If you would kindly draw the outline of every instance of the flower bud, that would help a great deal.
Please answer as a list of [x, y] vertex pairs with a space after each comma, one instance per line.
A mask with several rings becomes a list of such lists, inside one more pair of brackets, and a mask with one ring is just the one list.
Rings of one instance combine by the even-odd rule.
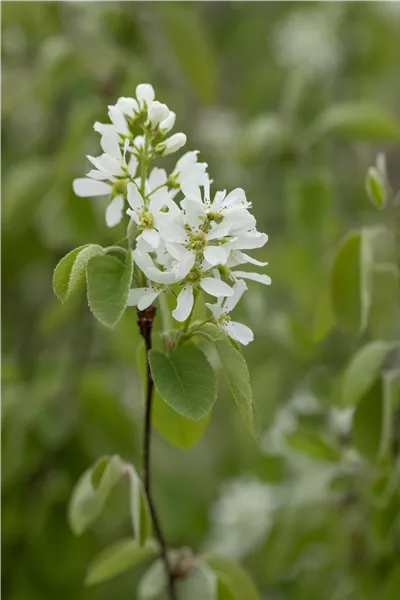
[[136, 89], [136, 96], [138, 101], [141, 108], [143, 108], [146, 102], [148, 108], [153, 102], [155, 97], [155, 93], [153, 87], [149, 84], [139, 84]]
[[162, 131], [166, 133], [170, 131], [173, 127], [175, 123], [176, 118], [176, 114], [172, 111], [170, 111], [168, 117], [161, 121], [159, 126]]
[[186, 144], [186, 135], [183, 133], [176, 133], [167, 139], [163, 142], [157, 145], [155, 149], [160, 155], [165, 156], [173, 153], [177, 151]]
[[152, 126], [156, 127], [159, 123], [167, 118], [169, 114], [169, 110], [167, 106], [155, 100], [152, 104], [150, 109], [148, 113], [148, 118]]

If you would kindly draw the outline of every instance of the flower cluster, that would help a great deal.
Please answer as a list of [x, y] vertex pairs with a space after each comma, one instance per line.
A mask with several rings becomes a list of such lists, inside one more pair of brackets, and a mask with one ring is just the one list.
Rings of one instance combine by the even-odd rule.
[[135, 268], [135, 282], [137, 286], [130, 290], [128, 304], [143, 310], [152, 304], [161, 293], [168, 292], [177, 296], [177, 304], [172, 316], [179, 322], [187, 321], [191, 315], [196, 295], [201, 290], [215, 298], [215, 303], [206, 303], [212, 314], [210, 318], [232, 338], [245, 345], [253, 339], [253, 332], [246, 326], [231, 320], [230, 314], [247, 288], [245, 280], [254, 280], [268, 285], [271, 279], [265, 274], [243, 271], [236, 268], [247, 263], [259, 266], [267, 265], [249, 256], [243, 251], [262, 247], [267, 241], [267, 235], [257, 231], [255, 218], [250, 211], [251, 205], [242, 189], [238, 188], [230, 192], [218, 191], [211, 196], [207, 164], [198, 162], [198, 151], [187, 152], [179, 159], [171, 174], [158, 167], [148, 170], [151, 160], [174, 153], [187, 142], [184, 133], [169, 134], [175, 122], [175, 114], [164, 104], [157, 101], [151, 84], [141, 84], [136, 87], [136, 98], [120, 97], [115, 105], [109, 107], [110, 124], [95, 123], [94, 128], [101, 136], [102, 155], [98, 157], [87, 156], [94, 168], [83, 178], [76, 179], [73, 184], [75, 193], [82, 197], [107, 196], [111, 199], [106, 210], [106, 223], [110, 228], [120, 223], [126, 213], [130, 218], [128, 229]]

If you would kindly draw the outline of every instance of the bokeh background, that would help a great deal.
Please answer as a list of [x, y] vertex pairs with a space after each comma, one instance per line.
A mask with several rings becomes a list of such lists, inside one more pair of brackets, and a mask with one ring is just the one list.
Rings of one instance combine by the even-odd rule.
[[[152, 82], [158, 99], [177, 112], [177, 130], [188, 133], [188, 149], [199, 149], [219, 189], [245, 187], [261, 230], [269, 233], [269, 242], [256, 258], [269, 261], [268, 272], [274, 283], [268, 288], [252, 284], [239, 316], [256, 331], [256, 341], [242, 351], [248, 362], [263, 433], [259, 448], [247, 434], [221, 375], [219, 397], [205, 436], [191, 450], [180, 450], [154, 432], [154, 494], [170, 545], [214, 550], [243, 560], [266, 600], [397, 599], [394, 568], [399, 561], [398, 497], [382, 504], [373, 501], [374, 470], [356, 452], [348, 435], [351, 413], [340, 407], [340, 376], [351, 357], [365, 339], [397, 337], [398, 331], [388, 304], [378, 305], [363, 340], [341, 332], [331, 321], [325, 304], [330, 270], [339, 241], [350, 228], [386, 221], [369, 203], [364, 188], [365, 171], [380, 151], [386, 152], [392, 187], [399, 189], [399, 116], [400, 2], [2, 2], [2, 328], [3, 334], [2, 399], [3, 429], [2, 474], [3, 592], [5, 600], [90, 600], [134, 598], [140, 567], [98, 587], [82, 586], [88, 562], [106, 545], [130, 532], [126, 494], [120, 490], [92, 531], [76, 539], [67, 525], [67, 504], [75, 481], [100, 455], [118, 453], [139, 467], [143, 407], [136, 355], [138, 340], [135, 311], [130, 309], [113, 332], [97, 324], [80, 296], [62, 306], [52, 293], [52, 272], [59, 259], [73, 248], [86, 243], [111, 244], [125, 235], [123, 229], [106, 229], [102, 201], [74, 197], [71, 181], [89, 168], [85, 155], [99, 153], [98, 137], [91, 128], [95, 120], [106, 121], [107, 107], [122, 95], [132, 95], [138, 82]], [[381, 127], [316, 135], [318, 119], [339, 102], [350, 102], [355, 112], [359, 102], [373, 103], [385, 115]]]

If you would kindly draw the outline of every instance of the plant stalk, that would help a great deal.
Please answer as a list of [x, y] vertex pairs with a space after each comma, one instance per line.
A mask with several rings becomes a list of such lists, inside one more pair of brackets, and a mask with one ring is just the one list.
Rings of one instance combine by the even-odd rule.
[[146, 400], [144, 426], [143, 449], [144, 486], [153, 526], [154, 532], [160, 547], [160, 556], [164, 564], [167, 578], [169, 599], [176, 600], [175, 585], [175, 580], [173, 571], [168, 556], [167, 546], [153, 499], [151, 491], [151, 430], [152, 404], [154, 387], [154, 383], [151, 372], [149, 358], [149, 353], [152, 347], [152, 328], [156, 312], [155, 304], [142, 311], [137, 310], [138, 318], [138, 324], [140, 331], [145, 343], [147, 365], [146, 366]]

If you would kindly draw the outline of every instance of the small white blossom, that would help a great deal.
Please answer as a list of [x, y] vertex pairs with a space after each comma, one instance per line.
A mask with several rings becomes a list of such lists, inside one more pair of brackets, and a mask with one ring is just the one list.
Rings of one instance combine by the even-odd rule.
[[166, 156], [173, 153], [177, 151], [186, 144], [187, 139], [185, 133], [177, 133], [166, 139], [164, 142], [159, 143], [156, 147], [156, 152], [163, 156]]
[[224, 298], [226, 299], [219, 298], [217, 304], [212, 304], [206, 303], [206, 305], [212, 312], [217, 325], [232, 338], [244, 345], [246, 345], [254, 339], [254, 335], [251, 329], [245, 325], [231, 320], [229, 313], [232, 311], [239, 301], [247, 288], [246, 284], [242, 280], [238, 280], [233, 287], [234, 294], [230, 297]]

